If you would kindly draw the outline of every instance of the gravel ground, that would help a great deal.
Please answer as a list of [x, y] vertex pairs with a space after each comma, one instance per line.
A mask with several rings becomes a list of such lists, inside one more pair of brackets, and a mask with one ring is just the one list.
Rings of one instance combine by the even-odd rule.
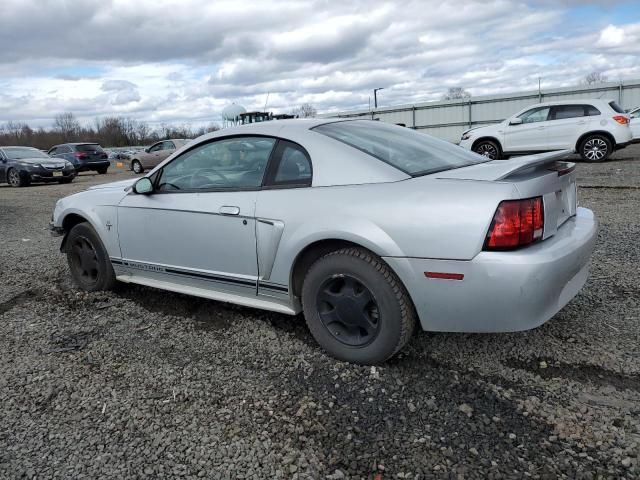
[[365, 368], [338, 362], [320, 352], [301, 319], [133, 286], [122, 286], [116, 292], [85, 294], [72, 287], [65, 258], [58, 251], [59, 239], [50, 237], [46, 228], [56, 199], [94, 184], [126, 178], [131, 173], [83, 174], [71, 185], [46, 185], [20, 189], [0, 186], [0, 443], [0, 476], [4, 478], [333, 478], [640, 478], [640, 242], [640, 147], [619, 151], [612, 161], [600, 165], [578, 164], [581, 204], [594, 210], [602, 222], [591, 277], [583, 291], [552, 320], [534, 331], [514, 334], [416, 334], [404, 353], [380, 368]]

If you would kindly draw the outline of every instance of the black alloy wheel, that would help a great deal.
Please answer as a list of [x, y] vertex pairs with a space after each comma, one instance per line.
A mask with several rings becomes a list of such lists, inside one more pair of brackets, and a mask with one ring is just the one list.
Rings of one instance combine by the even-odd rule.
[[114, 271], [108, 254], [100, 238], [91, 225], [87, 223], [81, 223], [74, 226], [69, 232], [66, 238], [65, 249], [72, 276], [76, 284], [82, 289], [88, 291], [108, 290], [114, 287], [116, 280]]
[[321, 321], [331, 335], [340, 342], [351, 347], [361, 347], [370, 344], [376, 337], [380, 330], [379, 311], [377, 303], [374, 296], [361, 280], [349, 275], [339, 275], [325, 281], [318, 292], [316, 305]]
[[305, 320], [314, 338], [327, 353], [338, 359], [358, 364], [370, 365], [384, 362], [401, 350], [410, 339], [416, 323], [416, 312], [408, 293], [396, 275], [382, 259], [369, 251], [358, 247], [346, 247], [325, 254], [319, 258], [308, 268], [303, 281], [301, 297]]
[[83, 285], [91, 286], [95, 286], [99, 279], [99, 273], [100, 267], [96, 250], [91, 241], [86, 236], [78, 236], [73, 239], [73, 243], [68, 247], [70, 250], [70, 263], [74, 277], [82, 280]]

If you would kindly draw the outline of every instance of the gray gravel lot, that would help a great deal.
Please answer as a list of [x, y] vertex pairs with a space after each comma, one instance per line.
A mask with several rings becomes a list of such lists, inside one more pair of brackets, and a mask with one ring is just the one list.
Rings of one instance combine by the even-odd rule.
[[46, 228], [56, 199], [95, 184], [129, 177], [131, 173], [83, 174], [70, 185], [45, 185], [19, 189], [0, 185], [0, 476], [4, 478], [396, 478], [640, 478], [640, 145], [618, 152], [612, 161], [599, 165], [578, 164], [580, 203], [594, 210], [602, 222], [590, 279], [582, 293], [551, 321], [534, 331], [514, 334], [417, 334], [403, 354], [380, 368], [365, 368], [338, 362], [321, 353], [301, 319], [133, 286], [122, 286], [116, 292], [85, 294], [71, 285], [65, 259], [58, 251], [59, 239], [50, 237]]

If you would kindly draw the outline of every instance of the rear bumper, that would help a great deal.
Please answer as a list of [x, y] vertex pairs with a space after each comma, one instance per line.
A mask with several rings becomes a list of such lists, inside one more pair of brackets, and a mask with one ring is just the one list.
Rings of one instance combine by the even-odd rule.
[[[527, 330], [539, 326], [551, 318], [579, 292], [587, 278], [590, 258], [597, 235], [597, 221], [590, 210], [579, 208], [576, 216], [565, 222], [554, 236], [536, 245], [512, 252], [482, 252], [470, 261], [418, 259], [388, 257], [384, 258], [400, 277], [409, 291], [424, 330], [456, 332], [502, 332]], [[443, 272], [464, 274], [463, 281], [426, 278], [424, 272]]]
[[107, 159], [103, 160], [81, 163], [74, 166], [77, 172], [91, 171], [95, 171], [104, 168], [108, 168], [112, 163]]

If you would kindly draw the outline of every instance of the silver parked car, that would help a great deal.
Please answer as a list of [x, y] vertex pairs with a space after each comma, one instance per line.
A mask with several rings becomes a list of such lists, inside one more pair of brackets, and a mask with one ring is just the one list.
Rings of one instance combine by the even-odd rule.
[[149, 147], [130, 154], [129, 159], [130, 169], [137, 173], [142, 173], [146, 170], [154, 168], [172, 154], [179, 148], [185, 145], [190, 140], [182, 139], [170, 139], [157, 142]]
[[111, 288], [117, 280], [294, 315], [302, 312], [314, 337], [327, 352], [340, 359], [369, 365], [387, 360], [407, 343], [417, 322], [427, 331], [472, 332], [500, 332], [533, 329], [549, 319], [577, 294], [587, 279], [589, 259], [596, 239], [597, 223], [590, 209], [577, 208], [574, 164], [559, 161], [568, 151], [519, 158], [509, 162], [494, 161], [409, 129], [374, 121], [317, 119], [268, 122], [230, 128], [206, 135], [185, 146], [140, 179], [97, 186], [59, 201], [55, 207], [51, 230], [64, 236], [61, 248], [66, 254], [75, 283], [89, 291]]

